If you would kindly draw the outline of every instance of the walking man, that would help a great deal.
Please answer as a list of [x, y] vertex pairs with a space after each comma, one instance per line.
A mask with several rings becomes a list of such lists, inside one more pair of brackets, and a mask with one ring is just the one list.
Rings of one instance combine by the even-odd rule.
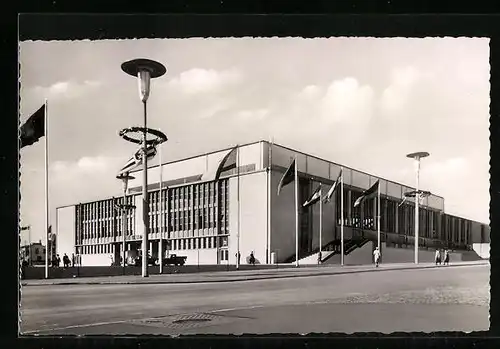
[[374, 261], [377, 268], [379, 266], [380, 254], [380, 252], [379, 247], [376, 247], [373, 253], [374, 257]]
[[448, 249], [447, 248], [444, 252], [444, 265], [449, 265], [449, 260], [450, 258]]

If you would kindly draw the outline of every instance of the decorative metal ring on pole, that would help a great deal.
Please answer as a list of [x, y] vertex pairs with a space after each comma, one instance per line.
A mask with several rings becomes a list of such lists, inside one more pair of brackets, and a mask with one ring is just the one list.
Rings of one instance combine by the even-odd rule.
[[[123, 129], [119, 132], [119, 136], [120, 136], [125, 140], [132, 143], [139, 144], [143, 143], [142, 135], [144, 131], [153, 137], [153, 138], [145, 140], [147, 144], [156, 146], [165, 142], [168, 140], [167, 136], [159, 130], [154, 129], [150, 128], [138, 127], [132, 127]], [[137, 137], [132, 137], [131, 135], [138, 133]]]

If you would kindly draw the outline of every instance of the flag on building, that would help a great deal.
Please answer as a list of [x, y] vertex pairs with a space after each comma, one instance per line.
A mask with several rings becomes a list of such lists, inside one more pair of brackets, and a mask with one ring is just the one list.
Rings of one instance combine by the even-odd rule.
[[363, 192], [359, 198], [355, 201], [354, 206], [355, 207], [359, 206], [364, 200], [368, 198], [379, 190], [379, 180], [376, 181], [374, 185], [367, 190]]
[[[143, 157], [143, 150], [141, 146], [136, 152], [126, 163], [118, 172], [118, 175], [123, 175], [128, 173], [136, 169], [142, 165]], [[156, 156], [157, 152], [155, 145], [148, 143], [146, 151], [148, 161], [153, 159]]]
[[213, 181], [218, 180], [222, 172], [229, 171], [227, 170], [235, 169], [236, 167], [237, 154], [238, 146], [237, 146], [228, 151], [227, 153], [219, 162], [215, 170], [208, 171], [202, 175], [201, 181]]
[[406, 201], [407, 198], [406, 195], [398, 205], [398, 207], [402, 206], [405, 201]]
[[25, 123], [21, 126], [20, 131], [20, 147], [22, 148], [26, 146], [32, 145], [45, 135], [45, 103], [37, 111], [31, 115]]
[[341, 170], [336, 180], [333, 184], [332, 186], [327, 193], [323, 200], [326, 203], [330, 202], [333, 195], [340, 182], [342, 179], [342, 170]]
[[287, 185], [293, 182], [295, 177], [295, 171], [294, 173], [295, 165], [295, 160], [296, 162], [295, 158], [291, 163], [289, 167], [284, 174], [280, 181], [278, 185], [278, 190], [277, 195], [279, 195], [282, 188]]
[[321, 183], [311, 196], [303, 205], [304, 208], [312, 205], [319, 201], [321, 198]]

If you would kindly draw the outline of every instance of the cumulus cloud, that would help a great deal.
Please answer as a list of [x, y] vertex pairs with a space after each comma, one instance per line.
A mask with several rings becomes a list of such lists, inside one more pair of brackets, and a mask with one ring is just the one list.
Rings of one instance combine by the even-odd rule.
[[407, 104], [411, 95], [412, 88], [418, 81], [424, 77], [424, 75], [412, 66], [395, 68], [391, 73], [391, 81], [388, 87], [383, 90], [380, 101], [380, 105], [382, 112], [391, 115], [403, 111]]
[[243, 110], [238, 112], [236, 116], [241, 120], [248, 121], [252, 121], [265, 119], [268, 114], [269, 114], [269, 110], [264, 108], [260, 108], [262, 109], [247, 110]]
[[59, 201], [66, 201], [65, 197], [70, 193], [80, 200], [87, 200], [91, 194], [103, 191], [109, 191], [110, 186], [116, 185], [116, 181], [115, 176], [119, 168], [125, 163], [127, 159], [118, 157], [100, 156], [94, 157], [83, 157], [76, 161], [57, 161], [53, 163], [50, 169], [50, 174], [51, 186], [58, 188]]
[[194, 68], [187, 71], [183, 72], [177, 77], [170, 80], [169, 85], [175, 88], [179, 88], [183, 92], [187, 94], [195, 94], [209, 92], [214, 92], [226, 86], [232, 85], [241, 81], [242, 77], [241, 73], [235, 69], [222, 71], [217, 71], [213, 69], [206, 69]]
[[53, 84], [49, 86], [36, 86], [30, 91], [37, 96], [50, 99], [60, 99], [64, 98], [69, 99], [74, 99], [80, 97], [84, 94], [102, 85], [99, 81], [86, 80], [82, 82], [66, 81], [60, 81]]
[[355, 78], [349, 77], [342, 80], [335, 81], [328, 86], [327, 90], [320, 102], [321, 108], [321, 115], [323, 119], [329, 123], [346, 122], [357, 124], [367, 124], [372, 116], [374, 95], [373, 90], [369, 85], [360, 85]]

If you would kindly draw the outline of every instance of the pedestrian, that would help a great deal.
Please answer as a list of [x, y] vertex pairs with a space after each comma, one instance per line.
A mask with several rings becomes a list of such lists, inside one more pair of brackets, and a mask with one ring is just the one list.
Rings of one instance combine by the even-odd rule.
[[70, 261], [69, 258], [66, 253], [63, 256], [63, 262], [64, 268], [66, 268], [70, 265]]
[[435, 256], [435, 264], [438, 265], [438, 264], [441, 265], [441, 259], [440, 250], [438, 249], [436, 249]]
[[75, 255], [76, 254], [72, 253], [71, 262], [71, 266], [74, 267], [75, 265]]
[[374, 261], [377, 268], [379, 266], [380, 254], [381, 256], [380, 252], [379, 247], [376, 247], [373, 253], [374, 257]]
[[240, 265], [240, 261], [241, 255], [239, 251], [235, 254], [235, 256], [237, 259], [238, 265]]
[[255, 265], [255, 258], [253, 252], [251, 252], [250, 255], [249, 261], [251, 265]]
[[59, 254], [57, 254], [56, 257], [56, 263], [58, 268], [60, 267], [61, 261]]
[[317, 262], [319, 266], [322, 262], [322, 253], [320, 250], [318, 253], [318, 258]]
[[450, 258], [448, 249], [447, 248], [444, 252], [444, 265], [449, 265], [449, 262]]

